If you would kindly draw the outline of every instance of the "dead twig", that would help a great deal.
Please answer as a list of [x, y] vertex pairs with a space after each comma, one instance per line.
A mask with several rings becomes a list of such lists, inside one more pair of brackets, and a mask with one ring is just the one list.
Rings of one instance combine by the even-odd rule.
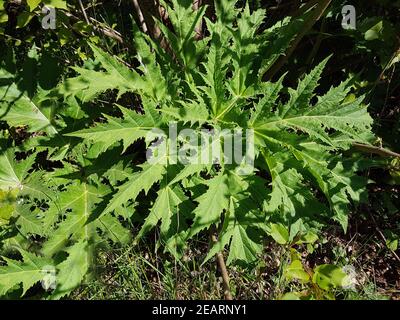
[[[219, 251], [216, 255], [218, 267], [219, 267], [222, 277], [223, 282], [224, 296], [225, 300], [233, 300], [230, 289], [229, 281], [229, 276], [224, 259], [222, 252]], [[213, 244], [214, 244], [218, 242], [216, 235], [213, 233], [211, 233], [211, 240]]]
[[[309, 19], [304, 23], [302, 30], [298, 33], [296, 37], [293, 41], [291, 45], [286, 52], [286, 54], [280, 57], [274, 65], [264, 74], [263, 79], [267, 81], [273, 78], [278, 71], [284, 66], [293, 53], [300, 42], [303, 38], [310, 30], [313, 26], [322, 16], [325, 11], [328, 7], [332, 0], [324, 0], [320, 1], [311, 1], [304, 6], [310, 7], [317, 5]], [[301, 13], [305, 9], [303, 7], [299, 9]]]
[[[202, 22], [200, 22], [199, 25], [198, 24], [195, 29], [196, 37], [195, 35], [196, 40], [200, 40], [203, 36], [203, 29]], [[194, 0], [193, 3], [193, 10], [195, 11], [199, 10], [199, 9], [202, 4], [203, 0]]]
[[121, 34], [117, 31], [107, 26], [102, 26], [102, 23], [91, 17], [89, 17], [89, 19], [93, 26], [94, 23], [95, 25], [95, 30], [99, 31], [100, 32], [104, 35], [114, 39], [121, 43], [122, 45], [124, 42], [124, 41]]
[[312, 50], [306, 61], [305, 65], [311, 67], [320, 48], [324, 37], [324, 32], [326, 21], [327, 20], [323, 19], [321, 25], [320, 31]]
[[[124, 41], [120, 33], [115, 30], [108, 27], [104, 27], [100, 26], [100, 22], [90, 17], [88, 17], [89, 24], [93, 27], [95, 31], [113, 39], [117, 41], [122, 44], [124, 44]], [[79, 21], [80, 19], [69, 12], [65, 12], [65, 15], [71, 19], [75, 21]]]
[[132, 0], [133, 4], [139, 19], [140, 24], [144, 33], [148, 33], [148, 29], [143, 13], [137, 0]]
[[313, 0], [306, 2], [306, 3], [293, 13], [291, 15], [293, 18], [298, 17], [302, 15], [317, 4], [320, 1], [318, 0]]
[[[375, 225], [377, 231], [380, 236], [385, 243], [387, 242], [387, 240], [377, 223], [372, 213], [370, 211], [369, 214]], [[390, 249], [391, 252], [398, 262], [400, 262], [400, 258], [396, 253], [394, 250]]]
[[86, 11], [81, 0], [78, 0], [80, 7], [84, 16], [85, 20], [87, 24], [90, 24], [90, 22], [86, 13]]
[[395, 157], [400, 158], [400, 154], [383, 148], [359, 143], [353, 143], [353, 146], [357, 149], [361, 151], [379, 155], [385, 157]]

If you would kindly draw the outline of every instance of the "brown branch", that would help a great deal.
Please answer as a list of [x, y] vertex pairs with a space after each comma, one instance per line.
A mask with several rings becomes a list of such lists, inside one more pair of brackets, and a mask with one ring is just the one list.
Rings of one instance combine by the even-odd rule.
[[[229, 276], [224, 259], [222, 252], [219, 251], [216, 255], [217, 263], [221, 273], [223, 281], [224, 296], [225, 300], [233, 300], [230, 289], [229, 281]], [[216, 235], [213, 233], [211, 233], [211, 240], [214, 245], [218, 242]]]
[[102, 27], [100, 22], [95, 19], [91, 17], [89, 17], [89, 20], [94, 24], [97, 26], [94, 26], [96, 31], [97, 31], [108, 37], [112, 38], [116, 40], [122, 44], [124, 43], [124, 41], [121, 34], [117, 31], [107, 26], [106, 27]]
[[324, 32], [326, 21], [327, 20], [323, 19], [321, 25], [320, 31], [318, 36], [316, 40], [312, 50], [310, 54], [307, 59], [306, 63], [305, 64], [307, 69], [307, 66], [311, 67], [311, 66], [314, 61], [315, 57], [317, 54], [321, 46], [324, 36]]
[[85, 20], [87, 24], [90, 24], [90, 22], [86, 13], [85, 9], [81, 0], [78, 0], [80, 7], [84, 16]]
[[295, 18], [298, 17], [302, 15], [317, 4], [320, 1], [318, 0], [312, 0], [307, 2], [297, 10], [290, 15]]
[[119, 33], [112, 29], [104, 28], [100, 28], [96, 27], [95, 29], [100, 32], [104, 35], [113, 39], [117, 41], [122, 44], [124, 43], [124, 41], [122, 37], [121, 37]]
[[[115, 30], [108, 27], [107, 28], [100, 26], [100, 22], [90, 17], [90, 19], [88, 16], [89, 24], [94, 28], [94, 32], [95, 31], [113, 39], [117, 41], [122, 44], [124, 44], [124, 41], [120, 33]], [[81, 20], [81, 19], [68, 12], [63, 13], [71, 19], [77, 21]]]
[[142, 30], [144, 33], [148, 33], [148, 29], [143, 13], [137, 0], [132, 0], [133, 4], [139, 19], [140, 25], [141, 23]]
[[353, 143], [353, 146], [357, 149], [364, 152], [375, 154], [385, 157], [395, 157], [400, 158], [400, 154], [383, 148], [359, 143]]
[[[195, 29], [196, 37], [195, 35], [196, 40], [200, 40], [203, 36], [203, 30], [202, 21], [200, 21], [199, 25], [195, 27]], [[203, 3], [203, 0], [194, 0], [193, 3], [193, 10], [196, 11], [198, 10]]]
[[[321, 1], [311, 1], [304, 6], [311, 7], [317, 3], [318, 3], [312, 14], [308, 20], [304, 25], [302, 29], [298, 34], [287, 51], [286, 51], [285, 55], [281, 56], [273, 66], [264, 74], [263, 79], [268, 80], [272, 79], [275, 75], [286, 63], [295, 50], [298, 45], [305, 35], [310, 31], [313, 26], [321, 17], [325, 11], [328, 7], [332, 0], [323, 0]], [[302, 7], [299, 12], [299, 14], [305, 9]]]

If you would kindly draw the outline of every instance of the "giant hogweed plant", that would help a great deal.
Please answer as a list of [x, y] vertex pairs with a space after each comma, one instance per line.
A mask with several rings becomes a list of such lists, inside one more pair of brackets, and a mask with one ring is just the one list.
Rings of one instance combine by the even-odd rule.
[[[328, 58], [300, 80], [296, 88], [284, 88], [284, 77], [275, 82], [262, 81], [264, 74], [289, 45], [301, 20], [285, 20], [266, 30], [260, 28], [265, 17], [264, 10], [250, 11], [249, 7], [237, 8], [232, 1], [215, 1], [216, 18], [212, 21], [204, 16], [205, 6], [194, 12], [189, 0], [173, 0], [171, 8], [166, 2], [172, 27], [158, 23], [168, 46], [161, 46], [136, 29], [134, 33], [137, 67], [130, 67], [91, 43], [95, 63], [73, 68], [78, 75], [64, 80], [52, 90], [45, 90], [39, 85], [33, 90], [23, 90], [16, 70], [3, 64], [0, 92], [1, 119], [11, 128], [25, 128], [32, 136], [21, 144], [13, 146], [3, 138], [0, 159], [0, 218], [3, 264], [0, 268], [0, 296], [14, 292], [23, 295], [38, 282], [47, 283], [49, 266], [54, 268], [57, 285], [48, 285], [49, 298], [62, 298], [80, 284], [93, 268], [95, 249], [116, 244], [138, 242], [152, 229], [159, 228], [161, 245], [178, 259], [184, 253], [187, 242], [211, 229], [218, 230], [218, 240], [211, 248], [205, 261], [224, 248], [229, 248], [228, 264], [236, 261], [255, 263], [263, 249], [263, 241], [271, 236], [279, 243], [291, 242], [309, 232], [315, 232], [334, 219], [346, 230], [351, 203], [365, 200], [365, 179], [356, 173], [367, 165], [361, 157], [346, 152], [354, 142], [369, 144], [371, 120], [362, 98], [351, 98], [349, 80], [318, 97], [315, 92]], [[150, 162], [144, 158], [145, 146], [152, 146], [154, 153], [160, 144], [154, 144], [149, 133], [156, 128], [165, 130], [172, 123], [181, 129], [200, 130], [206, 128], [254, 130], [255, 168], [246, 175], [240, 174], [241, 164], [220, 162], [207, 164], [184, 164], [172, 161]], [[99, 98], [112, 90], [120, 97], [127, 93], [135, 96], [133, 105], [104, 105]], [[200, 40], [196, 39], [196, 27], [203, 20], [208, 35]], [[30, 52], [27, 68], [40, 58], [34, 47]], [[168, 134], [162, 139], [168, 146], [172, 142]]]

